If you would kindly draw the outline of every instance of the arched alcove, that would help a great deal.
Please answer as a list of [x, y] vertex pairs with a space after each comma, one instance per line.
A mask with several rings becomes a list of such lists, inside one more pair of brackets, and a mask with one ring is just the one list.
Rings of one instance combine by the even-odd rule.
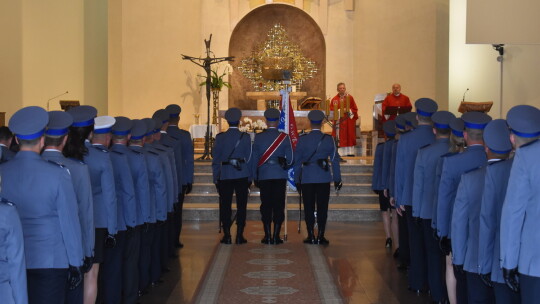
[[229, 91], [229, 107], [238, 107], [242, 109], [256, 109], [256, 101], [247, 99], [246, 92], [254, 90], [250, 82], [236, 69], [240, 64], [241, 59], [250, 56], [252, 51], [256, 46], [265, 41], [267, 34], [271, 27], [278, 23], [284, 27], [290, 40], [299, 46], [304, 56], [316, 62], [318, 73], [312, 78], [305, 81], [301, 90], [307, 92], [307, 96], [325, 98], [326, 62], [326, 47], [324, 37], [321, 30], [315, 21], [303, 10], [287, 4], [267, 4], [253, 10], [240, 20], [232, 33], [229, 45], [229, 55], [236, 58], [232, 64], [236, 71], [231, 75], [230, 80], [232, 87]]

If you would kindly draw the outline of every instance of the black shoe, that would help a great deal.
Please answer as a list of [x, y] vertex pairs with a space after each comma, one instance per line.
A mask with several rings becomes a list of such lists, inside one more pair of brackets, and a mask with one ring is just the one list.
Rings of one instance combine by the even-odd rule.
[[317, 244], [317, 243], [316, 239], [312, 236], [308, 236], [307, 238], [303, 240], [303, 243], [308, 244]]
[[147, 294], [148, 292], [144, 290], [139, 290], [137, 294], [139, 298]]
[[391, 238], [387, 238], [385, 243], [385, 247], [387, 248], [391, 248], [392, 246], [392, 240]]
[[171, 271], [172, 270], [168, 267], [164, 267], [161, 269], [162, 273], [167, 273]]
[[263, 223], [263, 227], [265, 235], [264, 236], [261, 240], [261, 243], [264, 244], [272, 244], [273, 242], [273, 241], [271, 237], [271, 224], [269, 223]]
[[184, 247], [183, 243], [179, 242], [178, 241], [175, 245], [175, 247], [179, 249]]
[[244, 235], [237, 235], [236, 238], [235, 243], [238, 244], [242, 244], [247, 243], [247, 240], [242, 236]]
[[224, 235], [220, 242], [220, 243], [225, 244], [232, 244], [232, 241], [230, 233], [229, 235]]
[[399, 259], [399, 248], [397, 248], [393, 254], [393, 257], [397, 259], [398, 257]]
[[171, 253], [169, 256], [169, 258], [174, 259], [179, 257], [180, 256], [176, 253]]
[[280, 235], [281, 223], [276, 224], [275, 222], [274, 224], [274, 229], [273, 240], [272, 244], [277, 244], [275, 245], [281, 244], [283, 243], [283, 239], [280, 238]]
[[329, 241], [323, 236], [319, 236], [317, 239], [317, 243], [320, 245], [329, 245]]
[[397, 269], [403, 271], [408, 269], [408, 265], [401, 263], [403, 264], [399, 264], [397, 267]]

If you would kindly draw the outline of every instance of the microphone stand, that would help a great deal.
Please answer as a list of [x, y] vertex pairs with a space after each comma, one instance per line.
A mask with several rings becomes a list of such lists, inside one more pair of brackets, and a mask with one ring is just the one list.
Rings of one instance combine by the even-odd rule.
[[67, 91], [63, 93], [51, 98], [47, 100], [47, 111], [49, 111], [49, 102], [52, 100], [64, 95], [69, 93], [69, 91]]

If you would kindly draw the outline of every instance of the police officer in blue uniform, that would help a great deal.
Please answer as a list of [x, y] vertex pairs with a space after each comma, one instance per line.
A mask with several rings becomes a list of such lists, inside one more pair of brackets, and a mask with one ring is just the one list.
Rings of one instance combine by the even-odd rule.
[[[467, 285], [468, 299], [470, 303], [494, 303], [494, 298], [493, 289], [483, 283], [479, 273], [479, 240], [484, 237], [479, 233], [480, 227], [480, 212], [487, 166], [483, 166], [463, 174], [458, 188], [454, 205], [451, 225], [452, 237], [452, 256], [456, 271], [461, 273], [465, 272], [467, 279]], [[489, 122], [484, 131], [484, 139], [488, 160], [488, 164], [492, 164], [503, 159], [507, 158], [512, 148], [509, 137], [508, 127], [505, 120], [499, 119]]]
[[[0, 239], [3, 240], [0, 244], [0, 303], [28, 304], [27, 283], [23, 233], [20, 219], [15, 204], [1, 197], [0, 198]], [[2, 183], [0, 175], [0, 188]]]
[[43, 160], [39, 154], [44, 144], [43, 136], [48, 120], [48, 113], [40, 107], [30, 106], [17, 111], [10, 119], [9, 126], [14, 133], [20, 145], [20, 150], [14, 158], [0, 167], [2, 174], [2, 187], [0, 196], [11, 201], [16, 201], [23, 228], [29, 302], [34, 303], [64, 303], [67, 287], [74, 289], [82, 282], [81, 268], [84, 259], [80, 224], [76, 197], [69, 172], [64, 166]]
[[538, 250], [539, 235], [538, 206], [540, 206], [539, 181], [540, 164], [538, 157], [540, 150], [540, 143], [537, 139], [540, 135], [540, 112], [536, 107], [522, 105], [512, 108], [506, 117], [511, 128], [512, 135], [511, 139], [517, 147], [510, 174], [506, 196], [502, 209], [500, 237], [500, 265], [503, 271], [503, 276], [506, 283], [513, 291], [520, 291], [522, 303], [536, 303], [540, 295], [540, 272]]
[[433, 124], [433, 128], [436, 137], [435, 142], [419, 149], [416, 158], [414, 170], [414, 177], [412, 199], [412, 209], [413, 217], [421, 219], [420, 223], [422, 226], [423, 239], [426, 252], [426, 262], [427, 278], [431, 296], [434, 302], [443, 302], [446, 298], [446, 293], [442, 275], [443, 271], [442, 266], [443, 255], [439, 248], [438, 241], [434, 238], [432, 233], [431, 222], [433, 210], [434, 190], [435, 186], [434, 182], [437, 163], [440, 157], [447, 152], [449, 148], [450, 122], [455, 116], [451, 113], [447, 111], [440, 111], [433, 114], [432, 118]]
[[[413, 218], [412, 204], [413, 202], [413, 179], [409, 177], [414, 176], [414, 169], [417, 153], [420, 148], [435, 141], [435, 137], [432, 130], [432, 123], [431, 116], [436, 112], [438, 107], [434, 100], [427, 98], [421, 98], [415, 102], [417, 120], [418, 124], [415, 129], [401, 136], [397, 148], [395, 173], [396, 201], [396, 208], [400, 208], [400, 211], [405, 211], [405, 215], [407, 219], [407, 227], [409, 234], [409, 243], [411, 254], [411, 262], [408, 276], [409, 284], [409, 288], [413, 291], [418, 293], [426, 289], [426, 284], [425, 250], [421, 220]], [[407, 123], [414, 127], [414, 120], [407, 119]]]
[[13, 134], [7, 126], [1, 126], [0, 129], [0, 163], [2, 163], [8, 161], [14, 157], [15, 153], [10, 148], [13, 138]]
[[224, 115], [229, 125], [229, 129], [225, 132], [219, 133], [216, 137], [212, 151], [212, 161], [213, 181], [218, 191], [220, 199], [220, 219], [224, 234], [221, 243], [228, 244], [232, 243], [230, 228], [232, 224], [231, 215], [232, 194], [236, 192], [237, 212], [236, 216], [237, 232], [235, 243], [240, 244], [245, 243], [243, 232], [245, 226], [247, 202], [249, 187], [252, 181], [251, 168], [251, 159], [252, 149], [250, 136], [246, 133], [238, 130], [239, 122], [242, 114], [240, 109], [236, 108], [229, 108]]
[[[177, 217], [177, 247], [181, 248], [184, 246], [180, 241], [180, 237], [182, 226], [182, 213], [184, 196], [190, 193], [192, 189], [194, 170], [194, 151], [193, 144], [190, 133], [187, 131], [179, 128], [178, 124], [180, 119], [181, 107], [175, 104], [171, 104], [165, 108], [169, 113], [169, 122], [166, 130], [168, 135], [179, 143], [175, 146], [176, 161], [179, 187], [180, 192], [178, 198]], [[179, 148], [182, 153], [178, 153]]]
[[[48, 113], [49, 117], [49, 121], [45, 135], [45, 146], [42, 153], [42, 157], [46, 160], [55, 162], [64, 166], [69, 170], [77, 198], [78, 212], [81, 228], [84, 256], [85, 254], [83, 273], [88, 272], [92, 265], [94, 246], [95, 241], [94, 236], [95, 231], [93, 215], [93, 203], [89, 173], [88, 168], [83, 162], [67, 158], [61, 153], [64, 148], [67, 140], [67, 135], [69, 128], [73, 122], [72, 116], [65, 112], [61, 111], [52, 111]], [[82, 303], [84, 292], [83, 283], [74, 290], [69, 290], [66, 299], [66, 303]]]
[[[450, 255], [451, 249], [451, 221], [455, 197], [460, 180], [462, 174], [472, 169], [480, 167], [487, 162], [487, 158], [483, 144], [483, 130], [491, 118], [486, 114], [478, 112], [468, 112], [462, 115], [465, 128], [464, 137], [467, 147], [464, 152], [450, 156], [444, 158], [441, 171], [441, 175], [438, 192], [437, 205], [437, 233], [441, 240], [441, 246], [446, 255]], [[449, 297], [457, 297], [458, 304], [467, 301], [467, 291], [466, 278], [462, 273], [453, 272], [456, 279], [456, 291], [455, 293], [449, 289]], [[447, 274], [449, 270], [447, 267]]]
[[[319, 110], [311, 110], [308, 115], [311, 125], [312, 131], [307, 134], [300, 137], [296, 148], [294, 162], [295, 181], [297, 186], [302, 191], [305, 214], [305, 218], [308, 236], [303, 243], [328, 245], [329, 241], [325, 237], [325, 232], [330, 191], [330, 182], [334, 180], [334, 187], [336, 191], [340, 190], [342, 186], [339, 157], [332, 137], [321, 132], [321, 127], [324, 117], [324, 113]], [[315, 219], [314, 217], [315, 205], [317, 212], [318, 235], [315, 238], [314, 229]], [[332, 169], [330, 173], [330, 165]]]
[[[262, 133], [256, 134], [253, 146], [253, 153], [252, 172], [253, 178], [256, 184], [260, 189], [261, 204], [260, 209], [263, 226], [265, 235], [261, 241], [264, 244], [280, 244], [284, 242], [280, 237], [280, 230], [285, 217], [284, 211], [285, 205], [287, 175], [287, 169], [292, 166], [293, 158], [293, 154], [290, 137], [277, 129], [280, 114], [279, 110], [271, 108], [264, 112], [268, 128]], [[271, 225], [273, 220], [274, 226], [274, 231], [272, 236], [271, 232]]]

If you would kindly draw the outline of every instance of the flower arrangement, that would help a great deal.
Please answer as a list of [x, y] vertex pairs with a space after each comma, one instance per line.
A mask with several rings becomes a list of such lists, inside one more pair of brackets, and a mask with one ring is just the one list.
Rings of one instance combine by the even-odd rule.
[[[217, 90], [220, 91], [223, 87], [224, 86], [228, 88], [231, 88], [231, 84], [223, 79], [225, 75], [232, 74], [232, 66], [229, 64], [227, 64], [224, 69], [222, 73], [218, 75], [218, 71], [220, 68], [220, 66], [218, 66], [214, 69], [211, 70], [210, 81], [211, 79], [210, 85], [211, 89]], [[206, 76], [200, 75], [197, 76], [205, 79], [198, 85], [202, 86], [206, 86]]]
[[255, 121], [254, 121], [248, 117], [244, 117], [243, 121], [240, 121], [239, 128], [240, 131], [245, 132], [253, 132], [261, 130], [267, 129], [267, 125], [266, 124], [263, 120], [259, 119]]

